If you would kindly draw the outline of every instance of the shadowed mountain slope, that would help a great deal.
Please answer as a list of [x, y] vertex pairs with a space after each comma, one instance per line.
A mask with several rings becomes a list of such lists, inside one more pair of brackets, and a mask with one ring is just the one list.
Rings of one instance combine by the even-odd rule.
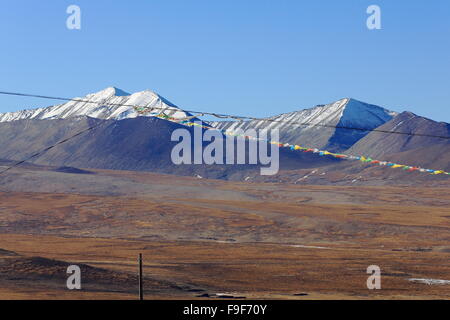
[[[179, 141], [171, 141], [172, 132], [177, 129], [186, 129], [193, 136], [193, 129], [176, 123], [157, 118], [141, 117], [116, 121], [95, 119], [84, 117], [49, 120], [23, 120], [4, 123], [0, 123], [0, 143], [5, 146], [0, 151], [0, 158], [4, 159], [17, 160], [25, 159], [39, 151], [43, 150], [49, 146], [91, 126], [96, 126], [96, 128], [51, 149], [31, 161], [32, 163], [57, 166], [84, 168], [145, 171], [150, 171], [183, 175], [199, 175], [205, 178], [242, 179], [248, 171], [259, 171], [261, 166], [248, 164], [238, 165], [229, 165], [185, 164], [177, 165], [172, 162], [171, 155], [172, 150]], [[280, 152], [280, 169], [286, 169], [307, 168], [340, 162], [335, 159], [328, 159], [315, 154], [296, 153], [281, 147]], [[191, 141], [191, 152], [193, 155], [193, 142]], [[226, 152], [224, 150], [223, 161], [225, 163]], [[210, 142], [204, 142], [204, 148]], [[236, 154], [233, 162], [236, 163]]]
[[384, 159], [405, 164], [433, 167], [447, 170], [450, 169], [450, 139], [438, 138], [441, 137], [450, 137], [450, 124], [442, 122], [438, 122], [422, 117], [416, 115], [410, 112], [403, 112], [390, 121], [378, 128], [379, 130], [392, 131], [411, 134], [414, 135], [395, 134], [372, 132], [358, 142], [348, 150], [349, 154], [365, 155], [370, 157]]

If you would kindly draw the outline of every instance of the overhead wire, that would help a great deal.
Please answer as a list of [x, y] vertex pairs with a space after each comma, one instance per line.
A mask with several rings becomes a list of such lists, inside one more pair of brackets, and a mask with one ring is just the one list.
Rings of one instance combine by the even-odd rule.
[[[271, 118], [258, 118], [246, 116], [241, 116], [201, 111], [189, 110], [183, 110], [166, 105], [163, 107], [161, 102], [161, 107], [151, 106], [138, 106], [129, 104], [93, 101], [84, 99], [58, 97], [25, 93], [0, 91], [0, 94], [27, 97], [76, 102], [89, 103], [101, 105], [118, 106], [124, 106], [131, 107], [140, 114], [148, 113], [148, 110], [162, 110], [162, 114], [168, 110], [180, 112], [181, 111], [199, 116], [210, 115], [222, 119], [234, 119], [240, 121], [263, 121], [283, 123], [301, 126], [316, 126], [340, 129], [356, 130], [363, 131], [378, 132], [390, 134], [398, 134], [446, 139], [450, 139], [450, 136], [445, 136], [426, 134], [401, 132], [378, 129], [359, 128], [343, 126], [336, 126], [316, 123], [312, 123], [278, 120]], [[66, 143], [72, 139], [81, 135], [86, 132], [93, 130], [103, 124], [103, 121], [98, 124], [87, 128], [46, 148], [27, 157], [0, 171], [0, 175], [32, 159], [37, 157], [59, 145]], [[196, 116], [187, 116], [181, 120], [191, 120]]]
[[[174, 106], [172, 107], [167, 105], [164, 107], [160, 107], [154, 106], [148, 107], [142, 107], [145, 108], [167, 111], [165, 110], [181, 112], [182, 111], [187, 113], [207, 115], [222, 119], [233, 119], [241, 121], [261, 121], [277, 123], [283, 123], [291, 125], [314, 127], [323, 127], [337, 129], [353, 130], [367, 132], [376, 132], [388, 134], [394, 134], [426, 137], [450, 140], [450, 136], [437, 135], [421, 133], [417, 133], [397, 131], [374, 128], [363, 128], [339, 125], [332, 125], [308, 122], [302, 122], [283, 120], [279, 120], [274, 117], [270, 118], [259, 118], [255, 117], [218, 113], [203, 111], [190, 110], [180, 109]], [[30, 97], [55, 100], [68, 101], [97, 104], [112, 106], [122, 106], [135, 108], [137, 105], [119, 103], [105, 102], [101, 103], [96, 101], [76, 98], [68, 98], [24, 93], [0, 91], [0, 94], [6, 95]]]

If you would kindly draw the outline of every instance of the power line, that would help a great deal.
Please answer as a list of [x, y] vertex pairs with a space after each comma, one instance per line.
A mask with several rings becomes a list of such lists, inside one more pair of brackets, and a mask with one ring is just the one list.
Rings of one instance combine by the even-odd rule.
[[[231, 118], [241, 120], [245, 119], [257, 121], [268, 121], [301, 125], [330, 127], [333, 128], [342, 128], [351, 130], [374, 131], [385, 133], [405, 134], [412, 136], [423, 136], [450, 139], [450, 137], [433, 135], [420, 134], [416, 134], [400, 132], [384, 130], [368, 129], [356, 128], [337, 126], [314, 124], [300, 123], [293, 121], [282, 121], [274, 119], [265, 119], [223, 114], [218, 114], [209, 112], [186, 110], [182, 110], [189, 113], [194, 113], [199, 116], [210, 115], [220, 118]], [[0, 91], [0, 94], [20, 96], [33, 97], [47, 99], [82, 102], [87, 103], [91, 103], [101, 105], [105, 105], [128, 106], [133, 108], [140, 113], [141, 109], [153, 110], [154, 109], [162, 109], [163, 111], [170, 110], [180, 111], [180, 109], [173, 107], [150, 107], [139, 107], [135, 105], [131, 105], [115, 103], [108, 103], [98, 102], [82, 99], [73, 99], [30, 94], [22, 93], [6, 92]], [[29, 156], [25, 159], [19, 161], [8, 167], [0, 172], [0, 175], [10, 170], [15, 167], [43, 154], [44, 153], [70, 140], [96, 128], [105, 123], [101, 120], [98, 124], [87, 128], [44, 149]], [[115, 123], [112, 121], [107, 127]], [[192, 116], [187, 118], [193, 118]]]
[[[193, 114], [209, 115], [221, 119], [233, 119], [243, 121], [247, 120], [254, 121], [263, 121], [277, 123], [283, 123], [292, 125], [312, 127], [322, 127], [338, 129], [353, 130], [365, 132], [376, 132], [388, 134], [395, 134], [411, 136], [417, 136], [442, 139], [450, 140], [450, 136], [444, 136], [428, 134], [403, 132], [378, 129], [361, 128], [345, 126], [321, 124], [320, 123], [314, 124], [314, 123], [290, 121], [267, 118], [258, 118], [254, 117], [225, 114], [216, 113], [201, 111], [179, 109], [175, 107], [155, 107], [148, 107], [151, 109], [163, 110], [182, 111]], [[64, 101], [68, 101], [88, 103], [115, 106], [137, 107], [135, 105], [116, 103], [104, 103], [83, 99], [71, 98], [57, 97], [24, 93], [0, 91], [0, 94], [5, 95], [21, 96]]]

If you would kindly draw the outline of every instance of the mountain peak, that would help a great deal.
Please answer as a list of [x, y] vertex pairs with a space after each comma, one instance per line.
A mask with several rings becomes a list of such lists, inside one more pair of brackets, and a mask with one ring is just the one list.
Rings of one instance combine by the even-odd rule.
[[110, 97], [115, 96], [120, 97], [125, 96], [129, 96], [131, 95], [127, 92], [123, 90], [116, 87], [110, 86], [112, 87], [108, 87], [98, 92], [87, 95], [90, 96], [105, 96]]
[[406, 111], [399, 113], [395, 118], [395, 120], [405, 120], [413, 118], [418, 116], [412, 112], [408, 111]]
[[379, 125], [388, 121], [398, 114], [398, 113], [381, 107], [376, 105], [369, 104], [355, 99], [350, 98], [346, 98], [345, 101], [343, 116], [343, 120], [353, 121], [358, 120], [362, 120], [366, 117], [373, 118], [378, 120]]
[[[432, 150], [426, 148], [437, 148], [443, 147], [444, 149], [449, 147], [448, 139], [440, 137], [448, 137], [450, 134], [450, 124], [443, 122], [439, 122], [420, 116], [408, 111], [399, 114], [379, 128], [385, 132], [394, 132], [403, 134], [380, 134], [380, 132], [371, 132], [365, 137], [352, 146], [348, 152], [354, 154], [365, 154], [372, 157], [388, 157], [394, 161], [415, 163], [424, 166], [433, 166], [433, 161], [439, 161], [447, 159], [440, 154], [434, 159], [427, 154], [426, 150]], [[400, 154], [414, 149], [418, 150], [416, 154], [410, 153]], [[442, 167], [448, 168], [448, 159], [446, 163], [442, 163]], [[425, 148], [421, 151], [418, 149]], [[390, 156], [395, 155], [395, 157]]]
[[93, 118], [104, 119], [112, 119], [119, 120], [127, 118], [134, 118], [140, 115], [134, 110], [133, 106], [144, 106], [150, 109], [154, 108], [155, 112], [163, 111], [166, 115], [177, 118], [183, 118], [187, 116], [186, 113], [164, 98], [150, 90], [146, 90], [130, 94], [116, 87], [108, 87], [98, 92], [89, 94], [84, 97], [62, 104], [44, 108], [32, 109], [0, 114], [0, 122], [6, 122], [24, 119], [63, 119], [71, 117], [86, 116]]
[[265, 129], [278, 129], [280, 134], [280, 141], [316, 148], [325, 148], [334, 151], [340, 152], [347, 149], [357, 141], [363, 137], [371, 130], [384, 124], [395, 116], [396, 113], [378, 106], [365, 103], [352, 98], [343, 98], [337, 101], [323, 105], [318, 105], [314, 107], [270, 117], [269, 119], [274, 121], [255, 120], [251, 121], [241, 122], [230, 121], [226, 122], [212, 122], [211, 125], [222, 130], [233, 132], [240, 129], [244, 130], [252, 128]]

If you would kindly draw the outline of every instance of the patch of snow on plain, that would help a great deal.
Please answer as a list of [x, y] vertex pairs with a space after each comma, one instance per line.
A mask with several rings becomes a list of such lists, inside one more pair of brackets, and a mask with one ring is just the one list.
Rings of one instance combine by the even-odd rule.
[[423, 278], [425, 279], [417, 278], [412, 278], [407, 280], [413, 282], [421, 283], [429, 285], [450, 285], [450, 280], [429, 279]]
[[316, 246], [300, 245], [289, 245], [290, 247], [301, 248], [319, 249], [332, 249], [327, 247]]

